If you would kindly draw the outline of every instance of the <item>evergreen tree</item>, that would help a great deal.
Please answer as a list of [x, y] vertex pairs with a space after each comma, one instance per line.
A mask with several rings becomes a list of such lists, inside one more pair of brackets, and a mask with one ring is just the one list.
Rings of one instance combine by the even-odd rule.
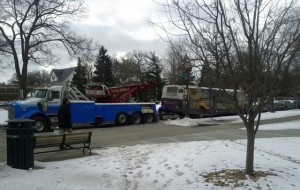
[[206, 87], [219, 87], [216, 83], [215, 78], [217, 77], [214, 77], [213, 69], [211, 68], [210, 68], [209, 64], [203, 64], [201, 70], [201, 76], [199, 80], [199, 86]]
[[145, 74], [146, 80], [153, 81], [155, 82], [155, 89], [152, 90], [151, 98], [156, 98], [154, 99], [159, 100], [161, 97], [162, 89], [163, 87], [166, 83], [161, 77], [162, 68], [160, 64], [160, 60], [161, 61], [155, 54], [155, 52], [150, 52], [150, 54], [148, 58], [149, 60], [149, 64], [147, 70]]
[[86, 71], [85, 67], [81, 65], [81, 61], [79, 57], [78, 60], [77, 66], [75, 70], [75, 73], [72, 80], [72, 84], [82, 93], [85, 94], [85, 87], [87, 83], [87, 80]]
[[94, 64], [95, 68], [93, 80], [93, 82], [97, 82], [105, 85], [109, 87], [114, 86], [113, 72], [112, 67], [112, 61], [111, 57], [107, 54], [107, 49], [104, 48], [104, 46], [101, 46], [101, 47], [98, 54], [96, 59], [96, 63]]
[[179, 66], [179, 81], [178, 81], [180, 85], [189, 85], [193, 84], [195, 77], [192, 72], [192, 65], [191, 61], [187, 55], [187, 53], [181, 60], [181, 62]]

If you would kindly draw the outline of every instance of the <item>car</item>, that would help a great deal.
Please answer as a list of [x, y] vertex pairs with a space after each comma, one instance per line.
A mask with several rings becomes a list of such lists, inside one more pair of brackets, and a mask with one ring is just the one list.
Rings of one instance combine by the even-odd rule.
[[274, 110], [276, 111], [281, 110], [285, 110], [285, 108], [284, 104], [282, 100], [274, 100], [273, 102]]
[[273, 106], [274, 110], [274, 111], [283, 110], [295, 109], [296, 107], [296, 105], [293, 100], [274, 100], [273, 105], [269, 105], [272, 106]]
[[295, 106], [296, 107], [298, 108], [296, 109], [300, 109], [300, 98], [299, 97], [295, 97], [294, 101], [293, 99]]
[[296, 103], [295, 105], [294, 101], [290, 100], [283, 100], [284, 109], [286, 110], [291, 109], [296, 109]]
[[8, 102], [0, 102], [0, 107], [6, 107], [10, 104]]

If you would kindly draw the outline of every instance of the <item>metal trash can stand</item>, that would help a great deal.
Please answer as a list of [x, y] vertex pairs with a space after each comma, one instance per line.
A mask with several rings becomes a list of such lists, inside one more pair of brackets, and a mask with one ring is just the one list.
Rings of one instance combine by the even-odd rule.
[[7, 150], [7, 164], [12, 167], [14, 168], [21, 169], [25, 169], [27, 170], [34, 167], [33, 141], [34, 129], [32, 126], [34, 121], [33, 120], [25, 119], [13, 119], [15, 120], [11, 120], [5, 121], [9, 124], [6, 130]]

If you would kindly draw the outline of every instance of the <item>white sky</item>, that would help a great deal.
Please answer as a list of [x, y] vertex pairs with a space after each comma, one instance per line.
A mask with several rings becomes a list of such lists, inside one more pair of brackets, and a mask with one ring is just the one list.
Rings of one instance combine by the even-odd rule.
[[159, 11], [159, 6], [152, 0], [145, 0], [141, 1], [137, 0], [86, 0], [89, 7], [89, 14], [86, 19], [82, 19], [79, 25], [74, 26], [78, 32], [82, 33], [88, 37], [92, 37], [108, 48], [108, 52], [112, 54], [123, 52], [128, 52], [136, 49], [156, 51], [160, 51], [164, 50], [158, 46], [159, 38], [151, 26], [146, 22], [151, 18], [157, 18]]
[[[0, 179], [1, 189], [10, 190], [21, 190], [25, 189], [38, 190], [52, 190], [55, 186], [55, 189], [76, 190], [92, 190], [97, 189], [106, 190], [137, 190], [141, 189], [145, 190], [162, 189], [166, 190], [215, 189], [232, 189], [232, 186], [220, 188], [215, 186], [211, 183], [206, 181], [202, 176], [208, 172], [217, 171], [224, 169], [244, 169], [245, 165], [246, 140], [238, 140], [234, 141], [220, 140], [221, 141], [181, 142], [177, 143], [155, 144], [115, 147], [109, 147], [105, 149], [92, 149], [93, 155], [82, 158], [51, 162], [43, 162], [35, 161], [35, 166], [39, 169], [27, 170], [20, 170], [11, 168], [4, 162], [0, 163]], [[299, 149], [300, 137], [292, 137], [288, 138], [278, 138], [256, 139], [255, 158], [255, 171], [271, 171], [277, 175], [260, 178], [258, 181], [248, 179], [238, 182], [243, 184], [243, 186], [235, 189], [251, 189], [296, 190], [300, 189], [300, 153]], [[279, 129], [277, 124], [262, 125], [260, 130], [279, 130], [300, 129], [300, 120], [281, 124]], [[300, 115], [300, 111], [296, 110], [291, 110], [272, 113], [263, 113], [262, 119], [266, 119], [283, 117], [295, 115]], [[229, 117], [221, 117], [214, 121], [226, 123], [239, 121], [236, 115]], [[187, 119], [182, 120], [173, 120], [173, 122], [184, 127], [195, 124]], [[3, 123], [7, 118], [7, 111], [0, 110], [0, 123]], [[223, 177], [218, 180], [224, 181]], [[201, 122], [200, 118], [197, 123]]]
[[[74, 30], [78, 32], [78, 34], [91, 38], [103, 45], [108, 49], [108, 54], [113, 55], [123, 55], [134, 50], [151, 51], [155, 51], [159, 57], [163, 55], [166, 44], [162, 42], [156, 34], [154, 30], [147, 22], [150, 18], [157, 18], [159, 14], [159, 6], [152, 0], [95, 0], [86, 0], [86, 4], [88, 5], [89, 12], [86, 18], [83, 18], [78, 22], [73, 25]], [[78, 60], [70, 60], [67, 56], [58, 63], [47, 68], [40, 68], [42, 69], [46, 69], [50, 71], [53, 68], [63, 68], [76, 66]], [[0, 72], [0, 83], [7, 82], [11, 77], [15, 70], [5, 70], [5, 72]], [[33, 64], [29, 66], [29, 71], [37, 69], [37, 67], [33, 68]]]

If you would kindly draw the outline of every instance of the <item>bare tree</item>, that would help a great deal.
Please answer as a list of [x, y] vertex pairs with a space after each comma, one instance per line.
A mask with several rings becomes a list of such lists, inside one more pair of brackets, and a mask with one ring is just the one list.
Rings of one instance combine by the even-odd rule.
[[[192, 64], [191, 62], [188, 66], [186, 60], [189, 53], [187, 48], [186, 47], [186, 42], [184, 41], [171, 42], [165, 53], [165, 56], [163, 60], [164, 64], [163, 70], [164, 74], [165, 77], [169, 84], [186, 84], [186, 79], [187, 78], [183, 77], [182, 73], [185, 72], [187, 67], [191, 67], [195, 69], [197, 69], [197, 64], [189, 65]], [[194, 75], [193, 78], [189, 78], [189, 83], [193, 83], [192, 79], [194, 79]], [[193, 74], [191, 73], [185, 73], [188, 74]]]
[[61, 48], [65, 48], [70, 55], [73, 55], [81, 49], [85, 41], [79, 37], [71, 30], [69, 21], [76, 19], [78, 15], [82, 15], [86, 11], [83, 0], [9, 0], [1, 0], [0, 5], [0, 56], [8, 56], [14, 65], [17, 76], [20, 82], [20, 88], [25, 96], [27, 89], [27, 73], [29, 63], [34, 63], [45, 66], [56, 62], [58, 55], [54, 56]]
[[92, 40], [87, 40], [86, 42], [86, 46], [84, 50], [80, 52], [79, 51], [79, 55], [81, 59], [82, 64], [85, 68], [86, 70], [87, 79], [90, 83], [92, 81], [93, 75], [94, 66], [97, 56], [98, 52], [99, 54], [99, 48], [100, 50], [101, 46], [99, 43], [95, 42]]
[[[169, 21], [156, 22], [152, 21], [156, 29], [164, 32], [165, 39], [171, 42], [178, 38], [182, 37], [190, 39], [188, 47], [194, 60], [200, 61], [202, 65], [206, 65], [216, 71], [214, 77], [220, 81], [226, 76], [226, 84], [229, 84], [235, 89], [233, 95], [236, 103], [236, 108], [238, 108], [237, 89], [241, 89], [248, 95], [247, 106], [247, 115], [238, 110], [239, 115], [243, 121], [247, 131], [246, 173], [250, 175], [254, 175], [254, 150], [255, 136], [259, 127], [261, 110], [274, 95], [278, 89], [282, 81], [282, 76], [289, 71], [291, 64], [299, 52], [300, 26], [299, 4], [297, 0], [278, 1], [272, 0], [250, 0], [246, 1], [238, 0], [184, 0], [180, 1], [176, 0], [166, 0], [166, 4], [162, 4]], [[254, 105], [258, 98], [260, 99], [259, 105]]]
[[114, 64], [114, 73], [116, 81], [116, 84], [121, 84], [119, 85], [127, 84], [131, 84], [143, 82], [145, 81], [145, 71], [148, 64], [147, 60], [148, 56], [148, 52], [144, 52], [140, 50], [135, 50], [131, 52], [130, 52], [123, 56], [118, 60], [115, 59]]
[[135, 50], [131, 53], [128, 54], [131, 54], [133, 60], [135, 65], [136, 65], [137, 70], [138, 74], [137, 72], [139, 82], [143, 82], [145, 80], [144, 71], [145, 73], [146, 62], [148, 61], [146, 61], [148, 54], [147, 56], [147, 52], [144, 52], [139, 50]]
[[132, 84], [140, 82], [140, 68], [137, 64], [136, 60], [133, 54], [131, 53], [127, 53], [127, 54], [121, 57], [120, 60], [116, 61], [115, 60], [113, 66], [114, 74], [114, 78], [116, 79], [115, 83], [119, 85]]

